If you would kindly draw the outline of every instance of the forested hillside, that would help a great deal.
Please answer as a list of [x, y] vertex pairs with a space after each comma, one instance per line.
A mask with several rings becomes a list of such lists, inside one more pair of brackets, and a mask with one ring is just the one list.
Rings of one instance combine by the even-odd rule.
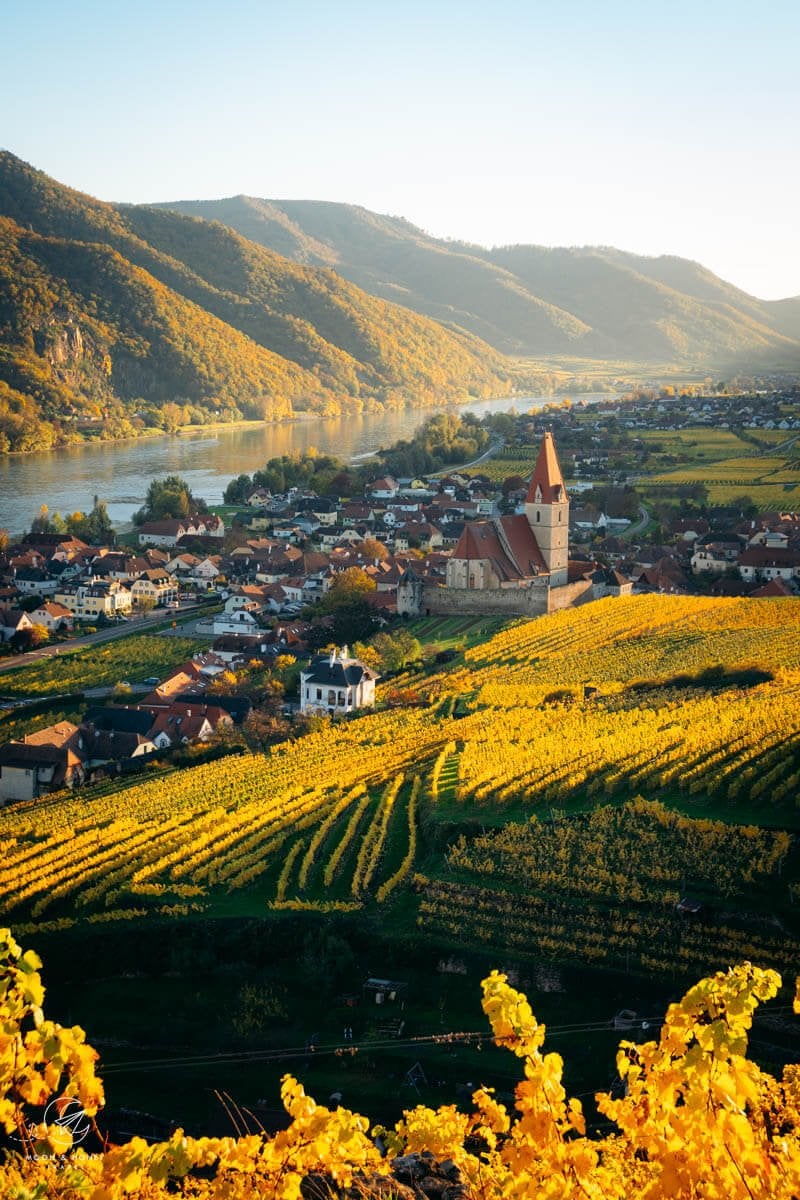
[[672, 256], [648, 258], [605, 247], [553, 248], [525, 244], [492, 249], [433, 238], [403, 219], [379, 215], [357, 206], [313, 201], [272, 201], [239, 196], [217, 201], [184, 201], [167, 205], [170, 209], [222, 221], [252, 239], [302, 262], [332, 266], [366, 290], [442, 320], [455, 322], [507, 353], [543, 356], [566, 354], [614, 359], [719, 365], [743, 361], [800, 364], [800, 307], [797, 299], [763, 302], [724, 282], [696, 263]]
[[188, 422], [250, 418], [282, 419], [300, 410], [329, 413], [502, 394], [509, 386], [502, 358], [469, 334], [451, 330], [365, 294], [332, 271], [299, 266], [221, 226], [159, 211], [106, 204], [66, 188], [6, 152], [0, 163], [0, 451], [42, 448], [89, 434], [117, 437]]

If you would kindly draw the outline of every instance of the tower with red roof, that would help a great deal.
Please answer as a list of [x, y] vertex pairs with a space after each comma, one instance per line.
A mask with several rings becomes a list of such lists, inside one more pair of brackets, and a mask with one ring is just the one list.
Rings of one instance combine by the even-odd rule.
[[567, 584], [569, 509], [569, 501], [551, 432], [546, 432], [541, 445], [525, 502], [524, 511], [550, 574], [550, 587], [558, 587]]

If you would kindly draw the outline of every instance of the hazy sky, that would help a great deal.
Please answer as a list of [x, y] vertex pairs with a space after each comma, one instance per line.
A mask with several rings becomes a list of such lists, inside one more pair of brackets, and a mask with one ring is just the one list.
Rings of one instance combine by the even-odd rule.
[[484, 0], [281, 0], [0, 0], [0, 28], [6, 48], [0, 84], [0, 144], [61, 181], [103, 199], [138, 202], [222, 197], [243, 192], [261, 197], [339, 200], [407, 218], [435, 235], [492, 245], [523, 242], [553, 245], [605, 244], [645, 254], [671, 253], [697, 259], [723, 277], [764, 299], [800, 294], [800, 3], [796, 0]]

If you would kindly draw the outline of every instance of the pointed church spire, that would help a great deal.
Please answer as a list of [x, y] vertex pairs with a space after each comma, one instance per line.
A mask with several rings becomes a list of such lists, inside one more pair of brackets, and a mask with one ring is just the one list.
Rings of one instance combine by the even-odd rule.
[[552, 433], [548, 431], [544, 434], [526, 499], [526, 503], [542, 503], [546, 504], [561, 503], [566, 500], [566, 491], [553, 439]]

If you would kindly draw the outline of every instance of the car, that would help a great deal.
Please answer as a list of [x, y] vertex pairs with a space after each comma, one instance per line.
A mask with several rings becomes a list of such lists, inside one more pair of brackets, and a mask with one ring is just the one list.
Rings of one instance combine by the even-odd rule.
[[155, 686], [160, 682], [159, 677], [152, 676], [144, 679], [143, 682], [146, 685], [151, 686]]

